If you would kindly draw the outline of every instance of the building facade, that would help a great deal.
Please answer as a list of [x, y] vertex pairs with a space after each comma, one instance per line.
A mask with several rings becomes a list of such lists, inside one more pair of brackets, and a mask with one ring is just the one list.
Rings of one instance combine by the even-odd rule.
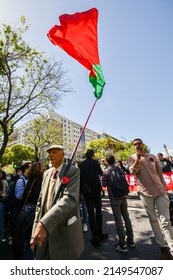
[[[46, 118], [55, 120], [60, 123], [63, 131], [63, 145], [65, 149], [66, 153], [65, 156], [68, 160], [71, 156], [71, 155], [79, 140], [83, 127], [82, 125], [75, 122], [54, 112], [51, 111], [46, 114]], [[101, 138], [105, 138], [106, 137], [102, 134], [86, 128], [80, 140], [76, 154], [75, 159], [78, 161], [82, 159], [82, 156], [88, 142], [92, 141], [93, 140], [97, 140]]]
[[[70, 159], [74, 149], [76, 146], [79, 140], [83, 127], [82, 125], [75, 122], [52, 111], [45, 113], [45, 118], [50, 121], [51, 120], [57, 121], [59, 123], [62, 130], [63, 140], [63, 145], [65, 149], [65, 157], [66, 159]], [[82, 159], [83, 153], [86, 147], [87, 143], [93, 140], [96, 140], [107, 137], [103, 134], [94, 131], [90, 129], [86, 128], [80, 140], [74, 159], [75, 161], [79, 161]], [[32, 124], [32, 122], [28, 122], [27, 124], [16, 129], [11, 136], [11, 140], [8, 144], [8, 146], [10, 146], [14, 144], [25, 144], [24, 137], [23, 135], [26, 134]], [[47, 153], [46, 155], [46, 150], [48, 146], [46, 144], [41, 146], [40, 153], [40, 158], [41, 160], [45, 160]]]

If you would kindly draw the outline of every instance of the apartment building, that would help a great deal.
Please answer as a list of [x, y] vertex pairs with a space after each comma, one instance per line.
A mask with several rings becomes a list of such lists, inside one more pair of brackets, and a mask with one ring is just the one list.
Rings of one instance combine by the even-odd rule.
[[[60, 115], [53, 111], [52, 111], [45, 113], [45, 118], [48, 120], [52, 120], [57, 121], [62, 129], [63, 137], [63, 145], [65, 149], [65, 158], [69, 160], [71, 156], [74, 149], [75, 148], [81, 134], [83, 127], [82, 125], [75, 122], [65, 117]], [[86, 128], [81, 138], [79, 143], [78, 148], [75, 154], [75, 160], [78, 160], [77, 161], [82, 159], [83, 152], [85, 149], [87, 143], [92, 140], [95, 140], [106, 137], [104, 134], [98, 133], [90, 129]], [[16, 128], [12, 135], [11, 136], [11, 140], [8, 144], [8, 146], [10, 146], [17, 143], [20, 144], [24, 144], [24, 139], [23, 134], [26, 134], [33, 122], [29, 122], [23, 126]], [[44, 160], [46, 157], [46, 150], [47, 146], [43, 145], [40, 150], [40, 159]]]
[[[83, 127], [82, 125], [75, 122], [54, 112], [51, 111], [46, 114], [46, 118], [55, 120], [61, 124], [63, 132], [63, 145], [65, 149], [66, 153], [66, 158], [70, 158], [73, 151], [78, 141], [82, 131]], [[82, 155], [87, 143], [92, 140], [100, 139], [105, 137], [104, 135], [96, 132], [90, 129], [86, 128], [80, 140], [78, 148], [76, 154], [76, 160], [80, 160], [82, 157]]]

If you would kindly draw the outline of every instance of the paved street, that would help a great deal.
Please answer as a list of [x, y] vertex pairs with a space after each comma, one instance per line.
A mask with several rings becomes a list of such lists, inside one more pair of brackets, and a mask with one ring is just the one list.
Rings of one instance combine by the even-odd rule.
[[[159, 255], [160, 251], [158, 246], [155, 241], [147, 216], [142, 204], [137, 195], [132, 195], [132, 193], [128, 199], [129, 211], [133, 227], [135, 238], [136, 248], [128, 248], [128, 253], [124, 253], [113, 250], [113, 245], [117, 242], [116, 237], [116, 230], [111, 209], [109, 204], [109, 200], [106, 195], [103, 199], [103, 225], [104, 233], [109, 233], [109, 239], [102, 243], [100, 247], [98, 248], [93, 247], [90, 243], [91, 236], [90, 231], [84, 232], [85, 244], [85, 250], [82, 256], [81, 255], [81, 260], [155, 260], [159, 259]], [[11, 246], [7, 243], [9, 242], [5, 242], [0, 245], [0, 259], [5, 260], [12, 259], [11, 250]]]
[[86, 247], [81, 259], [86, 260], [129, 260], [155, 260], [159, 259], [160, 250], [156, 242], [150, 225], [148, 219], [145, 209], [143, 207], [142, 203], [139, 199], [137, 195], [133, 195], [131, 194], [128, 199], [128, 207], [133, 228], [134, 232], [134, 236], [136, 247], [134, 248], [128, 248], [128, 253], [119, 252], [114, 250], [113, 246], [116, 242], [117, 244], [115, 223], [114, 222], [113, 217], [109, 203], [109, 200], [107, 196], [103, 199], [103, 227], [104, 233], [109, 233], [109, 239], [102, 243], [100, 247], [98, 248], [93, 247], [90, 242], [91, 235], [89, 231], [84, 233]]

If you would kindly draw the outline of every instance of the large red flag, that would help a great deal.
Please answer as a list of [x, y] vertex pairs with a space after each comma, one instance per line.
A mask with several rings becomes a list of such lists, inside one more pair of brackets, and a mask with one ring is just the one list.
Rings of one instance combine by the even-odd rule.
[[50, 40], [54, 45], [58, 45], [60, 47], [79, 62], [85, 67], [89, 70], [89, 79], [95, 89], [94, 94], [97, 99], [101, 97], [103, 89], [105, 82], [102, 72], [100, 64], [98, 49], [97, 26], [98, 16], [98, 12], [96, 8], [94, 8], [87, 11], [80, 13], [76, 13], [71, 15], [65, 14], [60, 16], [59, 18], [61, 25], [56, 25], [50, 29], [47, 35]]

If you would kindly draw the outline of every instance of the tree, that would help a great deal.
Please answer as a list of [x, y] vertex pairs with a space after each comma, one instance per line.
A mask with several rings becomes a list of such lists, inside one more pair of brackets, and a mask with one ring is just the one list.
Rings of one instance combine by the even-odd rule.
[[[86, 150], [89, 149], [94, 149], [96, 158], [101, 159], [101, 158], [105, 158], [107, 154], [111, 152], [115, 157], [118, 160], [127, 161], [129, 156], [133, 154], [134, 152], [134, 147], [131, 140], [129, 143], [120, 141], [113, 140], [113, 138], [108, 137], [106, 138], [102, 138], [98, 140], [94, 140], [87, 143]], [[144, 148], [146, 153], [149, 153], [150, 151], [149, 147], [145, 145]]]
[[115, 154], [116, 151], [124, 149], [124, 145], [123, 142], [118, 141], [111, 139], [113, 138], [107, 137], [105, 138], [101, 138], [98, 140], [93, 140], [89, 142], [88, 143], [86, 147], [86, 151], [88, 149], [94, 149], [96, 158], [100, 159], [101, 158], [105, 158], [106, 154], [110, 153]]
[[24, 34], [28, 29], [28, 27], [25, 22], [25, 18], [23, 16], [19, 27], [13, 29], [8, 25], [3, 24], [0, 30], [0, 138], [1, 142], [0, 147], [0, 159], [3, 155], [6, 147], [8, 143], [9, 137], [13, 131], [17, 123], [31, 114], [37, 114], [46, 109], [50, 110], [56, 106], [59, 105], [60, 99], [63, 93], [71, 90], [67, 88], [68, 82], [65, 78], [65, 74], [62, 68], [62, 62], [54, 62], [54, 60], [48, 60], [43, 57], [43, 53], [36, 51], [36, 49], [30, 47], [22, 38]]
[[[129, 156], [133, 154], [134, 154], [135, 150], [134, 151], [134, 147], [131, 140], [129, 143], [123, 142], [124, 144], [124, 149], [122, 150], [117, 151], [115, 154], [116, 159], [124, 161], [127, 161]], [[144, 145], [144, 149], [146, 153], [149, 153], [150, 151], [149, 147], [146, 145]]]
[[8, 148], [7, 147], [3, 156], [0, 160], [1, 167], [2, 166], [3, 166], [14, 163], [21, 163], [23, 161], [33, 161], [34, 159], [34, 150], [30, 147], [23, 145], [19, 144], [15, 144]]
[[62, 146], [63, 140], [63, 133], [62, 128], [60, 123], [52, 119], [47, 120], [43, 116], [38, 118], [37, 118], [31, 122], [29, 126], [23, 130], [24, 142], [29, 145], [33, 147], [35, 152], [35, 159], [39, 158], [39, 153], [40, 149], [43, 145], [46, 146], [53, 144], [61, 144]]

